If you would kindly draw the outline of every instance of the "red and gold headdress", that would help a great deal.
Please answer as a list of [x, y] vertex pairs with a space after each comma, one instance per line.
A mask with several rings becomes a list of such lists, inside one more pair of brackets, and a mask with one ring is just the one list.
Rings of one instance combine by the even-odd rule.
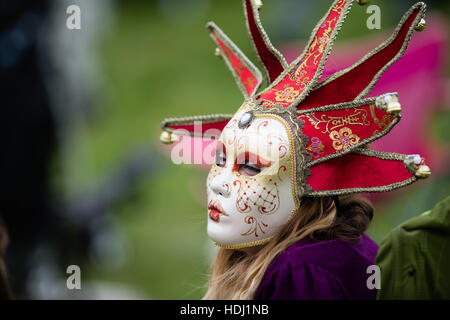
[[[232, 72], [245, 98], [244, 102], [238, 111], [246, 110], [239, 122], [239, 128], [245, 128], [257, 114], [273, 114], [284, 119], [291, 129], [295, 159], [298, 196], [319, 196], [336, 195], [359, 192], [379, 192], [392, 190], [413, 183], [419, 178], [427, 178], [431, 172], [420, 155], [407, 155], [370, 150], [369, 143], [384, 136], [401, 120], [401, 106], [396, 93], [389, 93], [376, 97], [366, 97], [384, 72], [402, 56], [414, 31], [422, 31], [425, 25], [424, 15], [426, 6], [421, 2], [415, 4], [406, 13], [390, 37], [352, 66], [336, 73], [319, 83], [323, 68], [334, 41], [352, 5], [352, 0], [336, 0], [314, 29], [308, 44], [301, 55], [288, 65], [281, 53], [272, 45], [260, 22], [259, 13], [260, 1], [243, 0], [246, 23], [252, 41], [269, 82], [269, 86], [261, 91], [257, 91], [262, 82], [262, 74], [223, 32], [213, 22], [207, 23], [207, 29], [217, 46], [216, 54], [221, 56]], [[213, 115], [165, 119], [162, 124], [161, 140], [166, 143], [174, 142], [176, 134], [201, 135], [211, 128], [220, 133], [234, 115], [214, 114]], [[194, 130], [194, 121], [203, 121], [200, 133]]]

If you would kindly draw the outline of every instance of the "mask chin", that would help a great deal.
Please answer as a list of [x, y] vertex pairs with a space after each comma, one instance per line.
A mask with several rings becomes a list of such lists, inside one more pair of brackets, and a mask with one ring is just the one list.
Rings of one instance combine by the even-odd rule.
[[214, 241], [215, 245], [225, 249], [235, 249], [248, 248], [257, 246], [265, 244], [270, 241], [270, 239], [274, 236], [272, 236], [265, 238], [246, 243], [247, 242], [242, 242], [242, 243], [237, 241], [233, 242], [232, 236], [225, 236], [217, 234], [215, 234], [213, 230], [210, 232], [208, 227], [208, 234], [210, 238]]

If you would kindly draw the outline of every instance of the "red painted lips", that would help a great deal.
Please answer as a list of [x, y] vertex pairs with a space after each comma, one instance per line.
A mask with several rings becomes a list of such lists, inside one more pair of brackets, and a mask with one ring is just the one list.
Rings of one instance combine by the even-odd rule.
[[219, 201], [217, 200], [211, 200], [208, 205], [209, 212], [209, 216], [211, 220], [218, 222], [220, 221], [220, 215], [224, 215], [227, 216], [229, 215], [225, 213]]

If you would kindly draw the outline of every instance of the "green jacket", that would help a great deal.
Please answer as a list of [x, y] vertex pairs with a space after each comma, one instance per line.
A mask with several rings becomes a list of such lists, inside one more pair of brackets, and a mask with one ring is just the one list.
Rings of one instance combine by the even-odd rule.
[[378, 291], [378, 299], [450, 299], [450, 196], [437, 204], [433, 209], [405, 222], [390, 232], [386, 238], [382, 241], [376, 258], [376, 263], [380, 268], [381, 274], [381, 287]]

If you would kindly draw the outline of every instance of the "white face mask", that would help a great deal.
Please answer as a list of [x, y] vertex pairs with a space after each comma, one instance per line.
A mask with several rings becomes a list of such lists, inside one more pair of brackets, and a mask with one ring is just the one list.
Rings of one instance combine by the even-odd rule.
[[246, 110], [241, 109], [234, 116], [223, 130], [217, 145], [216, 162], [212, 167], [207, 179], [208, 213], [208, 223], [207, 227], [208, 235], [219, 245], [226, 248], [240, 248], [258, 245], [267, 241], [289, 220], [299, 207], [299, 202], [295, 192], [294, 179], [295, 175], [292, 160], [292, 144], [287, 125], [284, 120], [276, 116], [268, 115], [256, 115], [248, 127], [240, 129], [237, 124]]

